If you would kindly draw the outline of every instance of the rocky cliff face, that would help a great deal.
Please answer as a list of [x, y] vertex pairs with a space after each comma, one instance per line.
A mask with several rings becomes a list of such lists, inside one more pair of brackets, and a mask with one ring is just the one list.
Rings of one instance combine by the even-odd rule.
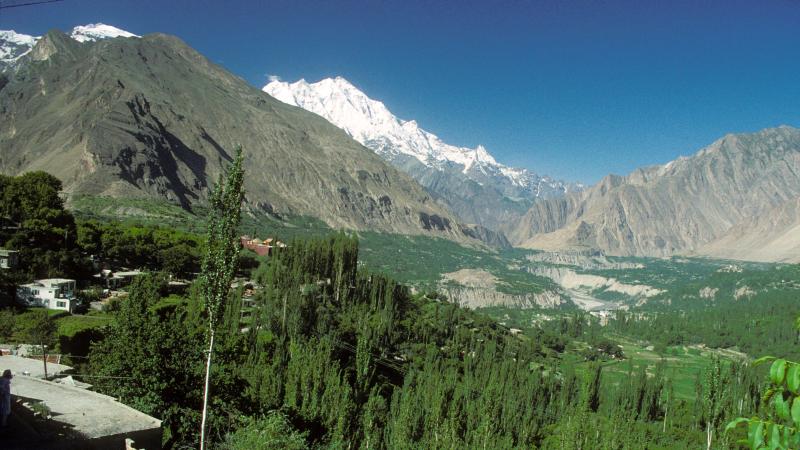
[[496, 277], [489, 272], [479, 269], [462, 269], [455, 272], [444, 274], [439, 288], [448, 298], [464, 307], [477, 308], [496, 306], [500, 306], [524, 309], [537, 308], [557, 308], [571, 302], [559, 292], [554, 290], [514, 294], [503, 292], [499, 287], [499, 283]]
[[460, 225], [460, 230], [464, 235], [485, 243], [493, 247], [503, 249], [507, 249], [512, 247], [510, 243], [503, 233], [495, 231], [480, 225], [470, 224], [472, 225]]
[[689, 158], [681, 158], [665, 165], [640, 169], [625, 177], [609, 176], [590, 189], [558, 199], [537, 200], [509, 236], [511, 242], [525, 247], [547, 249], [594, 248], [616, 255], [664, 256], [680, 252], [692, 252], [721, 237], [735, 226], [750, 227], [746, 224], [754, 217], [763, 217], [800, 195], [800, 130], [786, 126], [750, 134], [728, 135]]
[[[517, 197], [513, 199], [505, 195], [498, 189], [490, 184], [482, 184], [465, 176], [456, 165], [445, 165], [441, 167], [429, 167], [406, 155], [383, 154], [384, 158], [396, 167], [408, 174], [424, 187], [438, 203], [455, 213], [461, 220], [502, 233], [512, 229], [509, 225], [516, 223], [532, 204], [532, 199]], [[556, 196], [561, 194], [551, 194]]]
[[47, 170], [62, 179], [68, 193], [165, 198], [188, 208], [205, 201], [211, 186], [231, 158], [235, 144], [245, 148], [246, 206], [256, 212], [306, 215], [320, 218], [333, 228], [368, 229], [404, 233], [426, 233], [467, 241], [454, 216], [436, 203], [417, 183], [317, 115], [278, 101], [214, 64], [176, 38], [162, 34], [80, 43], [59, 32], [51, 32], [37, 42], [23, 64], [0, 91], [0, 171], [9, 175], [31, 170]]
[[509, 294], [490, 289], [474, 287], [441, 287], [442, 292], [450, 299], [463, 307], [467, 307], [472, 309], [496, 306], [523, 309], [545, 308], [554, 309], [569, 304], [569, 300], [556, 291], [545, 291], [537, 293], [521, 294]]

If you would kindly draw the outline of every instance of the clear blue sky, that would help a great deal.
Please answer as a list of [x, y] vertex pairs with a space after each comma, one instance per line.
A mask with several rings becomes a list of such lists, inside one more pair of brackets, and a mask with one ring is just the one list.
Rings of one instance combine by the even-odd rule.
[[139, 34], [158, 31], [177, 35], [211, 59], [260, 87], [272, 73], [292, 82], [301, 77], [311, 81], [340, 74], [386, 105], [401, 118], [413, 119], [448, 142], [466, 146], [485, 145], [499, 161], [565, 179], [594, 183], [607, 173], [624, 174], [639, 166], [664, 162], [691, 153], [728, 132], [744, 132], [784, 124], [800, 126], [800, 0], [749, 1], [483, 1], [345, 1], [66, 0], [60, 3], [4, 10], [0, 13], [0, 28], [38, 35], [51, 28], [69, 29], [75, 25], [102, 21]]

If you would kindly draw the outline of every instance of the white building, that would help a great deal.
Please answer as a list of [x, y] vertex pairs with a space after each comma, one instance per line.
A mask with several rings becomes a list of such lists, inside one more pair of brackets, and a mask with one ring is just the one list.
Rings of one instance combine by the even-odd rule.
[[14, 268], [17, 266], [19, 257], [18, 255], [18, 251], [5, 249], [0, 248], [0, 269], [5, 269]]
[[132, 283], [133, 279], [143, 274], [143, 272], [138, 270], [113, 272], [107, 269], [104, 269], [99, 273], [92, 276], [100, 283], [104, 284], [107, 289], [115, 290]]
[[52, 309], [62, 310], [71, 312], [76, 302], [74, 297], [75, 291], [75, 280], [58, 278], [54, 279], [47, 279], [37, 280], [32, 283], [18, 286], [16, 295], [17, 301], [26, 306], [41, 307]]

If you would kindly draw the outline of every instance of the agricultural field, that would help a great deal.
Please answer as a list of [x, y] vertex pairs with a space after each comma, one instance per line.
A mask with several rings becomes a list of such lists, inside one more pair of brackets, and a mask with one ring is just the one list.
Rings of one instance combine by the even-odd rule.
[[[598, 326], [597, 321], [583, 316], [589, 322], [578, 337], [568, 345], [560, 356], [562, 364], [572, 365], [582, 372], [586, 370], [592, 362], [587, 360], [587, 355], [593, 354], [589, 341], [609, 341], [621, 348], [624, 357], [620, 359], [605, 356], [602, 364], [603, 383], [615, 388], [643, 368], [651, 375], [655, 372], [657, 365], [662, 364], [666, 376], [672, 383], [676, 398], [692, 402], [696, 396], [695, 386], [699, 378], [708, 367], [712, 357], [717, 355], [726, 367], [733, 361], [750, 361], [750, 356], [735, 349], [721, 349], [709, 348], [702, 344], [692, 344], [668, 346], [658, 343], [654, 344], [617, 333], [611, 330]], [[576, 316], [574, 311], [532, 310], [523, 310], [511, 308], [491, 307], [477, 310], [507, 327], [519, 329], [526, 335], [534, 335], [537, 328], [559, 333], [559, 321], [573, 321]]]
[[613, 336], [612, 339], [622, 348], [625, 355], [625, 360], [611, 360], [603, 363], [603, 382], [617, 386], [624, 380], [630, 377], [630, 373], [637, 373], [643, 366], [648, 373], [653, 373], [656, 369], [656, 364], [663, 363], [667, 379], [671, 381], [676, 399], [691, 401], [696, 400], [696, 384], [702, 380], [702, 374], [708, 367], [712, 356], [719, 356], [724, 365], [729, 365], [732, 360], [746, 361], [748, 356], [737, 351], [709, 349], [699, 345], [666, 347], [661, 354], [655, 350], [653, 346], [620, 336]]

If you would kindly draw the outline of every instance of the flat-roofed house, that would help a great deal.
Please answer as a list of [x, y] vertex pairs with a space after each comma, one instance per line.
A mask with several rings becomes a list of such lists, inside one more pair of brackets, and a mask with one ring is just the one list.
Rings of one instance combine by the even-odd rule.
[[[63, 382], [58, 383], [16, 373], [12, 383], [12, 421], [3, 438], [0, 438], [0, 448], [54, 450], [74, 449], [87, 450], [124, 449], [127, 441], [132, 441], [135, 448], [156, 449], [161, 448], [162, 436], [161, 421], [121, 403], [111, 397]], [[33, 417], [32, 406], [39, 402], [50, 410], [51, 417], [45, 421]]]
[[134, 278], [143, 274], [143, 272], [137, 270], [112, 272], [111, 270], [106, 269], [92, 276], [100, 283], [104, 284], [106, 289], [118, 289], [124, 286], [131, 284]]
[[271, 256], [272, 252], [275, 247], [286, 247], [286, 245], [279, 241], [275, 241], [274, 238], [269, 238], [262, 240], [248, 236], [241, 236], [240, 241], [242, 247], [250, 250], [261, 256]]
[[17, 287], [16, 296], [18, 302], [26, 306], [37, 307], [42, 307], [50, 309], [62, 310], [71, 312], [75, 305], [75, 288], [76, 284], [75, 280], [69, 279], [56, 278], [52, 279], [41, 279], [28, 284], [21, 285]]

